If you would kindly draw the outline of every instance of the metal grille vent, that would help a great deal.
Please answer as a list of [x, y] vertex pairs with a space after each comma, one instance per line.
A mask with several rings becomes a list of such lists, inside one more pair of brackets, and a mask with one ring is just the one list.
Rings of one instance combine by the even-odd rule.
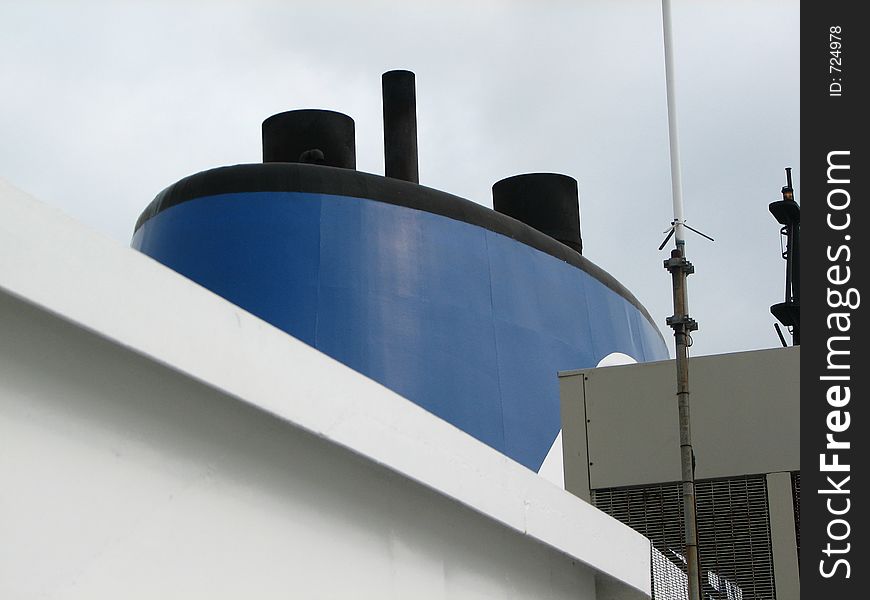
[[697, 485], [698, 528], [699, 550], [705, 596], [712, 598], [745, 599], [775, 599], [769, 523], [766, 477], [762, 475], [706, 481]]
[[688, 598], [683, 552], [684, 536], [682, 520], [683, 511], [679, 484], [660, 484], [643, 487], [592, 490], [593, 504], [599, 509], [641, 533], [650, 539], [653, 547], [652, 556], [652, 599], [684, 600]]
[[[770, 538], [766, 478], [762, 475], [696, 482], [700, 561], [703, 598], [713, 600], [770, 600], [775, 599]], [[657, 600], [687, 599], [683, 538], [681, 487], [679, 482], [640, 487], [593, 490], [593, 503], [598, 508], [650, 538], [653, 546], [652, 573], [653, 598]]]
[[800, 561], [800, 471], [791, 472], [792, 489], [793, 493], [793, 503], [794, 513], [795, 531], [797, 547], [798, 561]]

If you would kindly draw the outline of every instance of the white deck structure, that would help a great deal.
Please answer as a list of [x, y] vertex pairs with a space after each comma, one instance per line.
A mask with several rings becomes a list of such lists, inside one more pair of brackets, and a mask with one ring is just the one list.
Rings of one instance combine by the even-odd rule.
[[581, 598], [641, 598], [650, 594], [650, 547], [646, 538], [406, 400], [140, 254], [100, 236], [0, 181], [0, 598]]

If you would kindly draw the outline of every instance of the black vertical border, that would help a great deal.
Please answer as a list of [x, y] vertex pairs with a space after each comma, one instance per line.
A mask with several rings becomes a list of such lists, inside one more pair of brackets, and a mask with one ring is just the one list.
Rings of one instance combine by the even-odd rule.
[[[801, 593], [804, 598], [867, 598], [869, 564], [867, 550], [870, 539], [867, 532], [868, 493], [860, 491], [870, 488], [865, 456], [870, 453], [867, 422], [867, 381], [870, 376], [870, 362], [864, 349], [868, 343], [866, 279], [864, 274], [869, 262], [866, 239], [870, 234], [867, 186], [868, 177], [867, 142], [870, 101], [866, 92], [868, 22], [858, 16], [861, 2], [815, 0], [801, 3], [801, 189], [797, 191], [802, 213], [801, 284], [802, 318], [801, 344]], [[827, 374], [828, 338], [832, 335], [849, 335], [849, 368], [851, 403], [839, 410], [849, 410], [851, 422], [847, 431], [835, 434], [838, 439], [851, 442], [851, 449], [839, 452], [840, 462], [851, 465], [848, 473], [821, 472], [819, 455], [826, 452], [827, 417], [832, 408], [825, 397], [831, 382], [819, 379]], [[827, 225], [829, 191], [844, 185], [827, 184], [828, 152], [849, 150], [850, 182], [846, 187], [852, 199], [847, 209], [852, 223], [846, 231], [834, 231]], [[830, 308], [827, 298], [829, 284], [828, 269], [834, 264], [851, 266], [851, 279], [839, 289], [856, 288], [862, 296], [858, 308]], [[831, 27], [841, 27], [841, 73], [831, 72]], [[828, 314], [835, 312], [850, 312], [851, 324], [849, 334], [828, 330]], [[828, 524], [839, 517], [849, 522], [849, 537], [840, 541], [829, 539]], [[826, 478], [830, 476], [839, 484], [845, 474], [851, 478], [843, 487], [850, 494], [819, 493], [832, 487]], [[851, 260], [830, 261], [827, 254], [845, 244], [851, 249]], [[831, 498], [835, 509], [843, 509], [847, 497], [850, 501], [850, 511], [838, 517], [830, 513], [826, 503]], [[823, 577], [822, 569], [829, 573], [838, 557], [849, 561], [849, 578], [842, 563], [831, 577]], [[830, 83], [842, 83], [841, 96], [831, 96]], [[850, 549], [843, 554], [824, 554], [829, 542], [834, 549]], [[832, 533], [839, 537], [846, 529], [841, 522], [833, 526]], [[843, 212], [834, 215], [842, 222]]]

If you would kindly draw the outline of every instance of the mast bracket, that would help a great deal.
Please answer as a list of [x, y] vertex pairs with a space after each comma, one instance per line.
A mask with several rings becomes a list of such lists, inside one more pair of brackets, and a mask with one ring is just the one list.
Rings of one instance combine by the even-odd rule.
[[694, 267], [692, 263], [682, 256], [671, 256], [670, 258], [663, 261], [663, 267], [672, 273], [676, 270], [682, 271], [687, 275], [694, 273]]

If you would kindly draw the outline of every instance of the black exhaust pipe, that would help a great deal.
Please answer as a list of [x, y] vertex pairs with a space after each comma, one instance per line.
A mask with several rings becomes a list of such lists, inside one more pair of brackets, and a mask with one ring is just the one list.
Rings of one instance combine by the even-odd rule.
[[552, 173], [533, 173], [518, 175], [500, 180], [493, 185], [493, 206], [496, 211], [516, 219], [546, 234], [582, 254], [582, 243], [580, 227], [578, 183], [574, 178], [565, 175]]
[[384, 124], [385, 176], [419, 184], [417, 136], [415, 76], [412, 71], [394, 70], [382, 74], [383, 117]]
[[263, 153], [263, 162], [310, 163], [349, 169], [356, 169], [355, 142], [355, 128], [353, 119], [345, 114], [332, 111], [311, 109], [290, 111], [276, 114], [265, 120], [262, 125]]

